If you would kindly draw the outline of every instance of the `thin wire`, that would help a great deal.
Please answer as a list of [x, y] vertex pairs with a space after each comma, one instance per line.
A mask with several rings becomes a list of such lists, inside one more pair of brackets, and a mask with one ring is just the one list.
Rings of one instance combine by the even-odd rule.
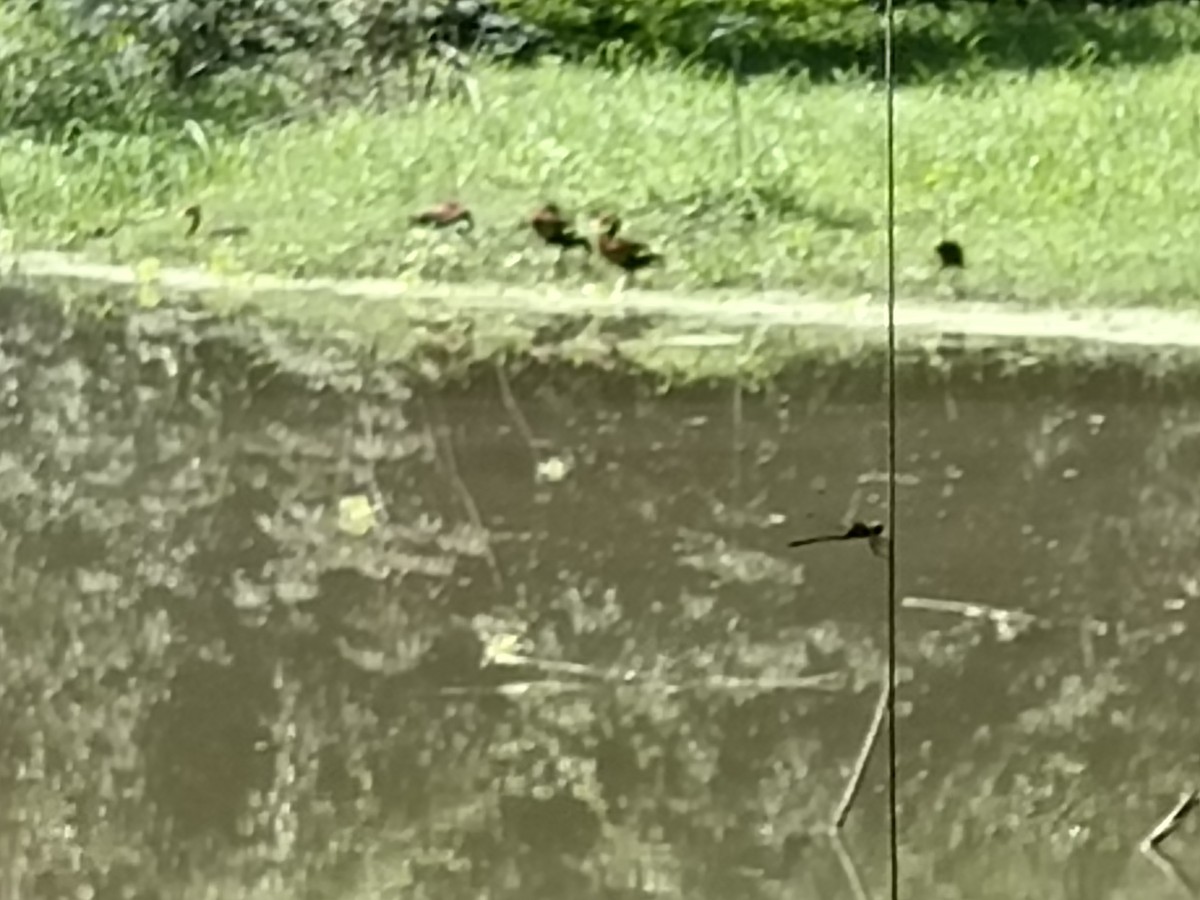
[[889, 894], [892, 900], [899, 900], [898, 779], [896, 719], [897, 645], [896, 558], [898, 545], [896, 525], [897, 441], [896, 333], [895, 320], [896, 295], [895, 208], [895, 141], [894, 0], [885, 0], [884, 45], [884, 72], [886, 85], [886, 197], [887, 329], [887, 396], [888, 416], [887, 439], [887, 532], [892, 540], [887, 559], [887, 692], [889, 843]]

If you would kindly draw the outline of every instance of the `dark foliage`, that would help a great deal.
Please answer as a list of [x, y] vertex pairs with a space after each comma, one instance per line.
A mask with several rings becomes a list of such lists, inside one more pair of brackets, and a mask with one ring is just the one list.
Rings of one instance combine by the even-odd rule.
[[[880, 18], [871, 2], [848, 0], [435, 0], [414, 6], [403, 0], [182, 0], [16, 0], [0, 11], [0, 63], [9, 75], [0, 85], [0, 129], [24, 128], [61, 135], [85, 127], [127, 132], [174, 126], [189, 118], [231, 125], [294, 116], [318, 102], [377, 102], [383, 76], [398, 71], [407, 77], [409, 100], [430, 96], [436, 80], [448, 86], [480, 56], [520, 63], [550, 52], [568, 59], [597, 58], [611, 66], [654, 57], [689, 61], [717, 71], [733, 68], [744, 74], [789, 71], [820, 81], [856, 71], [878, 77], [882, 70]], [[1200, 11], [1186, 3], [1091, 5], [1017, 2], [910, 2], [897, 20], [896, 74], [904, 82], [963, 77], [998, 68], [1026, 71], [1055, 66], [1156, 63], [1200, 47]]]

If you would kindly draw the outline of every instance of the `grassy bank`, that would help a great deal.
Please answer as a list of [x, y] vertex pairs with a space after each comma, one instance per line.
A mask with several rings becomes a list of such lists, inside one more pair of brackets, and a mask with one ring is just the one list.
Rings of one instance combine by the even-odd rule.
[[[535, 203], [551, 197], [581, 216], [607, 208], [622, 211], [630, 234], [654, 242], [668, 257], [667, 267], [646, 279], [646, 286], [676, 290], [711, 288], [795, 288], [835, 295], [877, 290], [883, 282], [884, 96], [865, 82], [813, 87], [771, 76], [753, 80], [740, 91], [740, 128], [734, 120], [730, 84], [676, 68], [635, 68], [621, 73], [546, 65], [531, 69], [480, 71], [478, 106], [457, 100], [373, 112], [346, 110], [307, 120], [234, 131], [206, 125], [147, 136], [85, 131], [68, 147], [16, 137], [0, 138], [0, 182], [8, 248], [70, 247], [97, 259], [192, 264], [229, 272], [390, 276], [408, 280], [539, 282], [555, 279], [568, 289], [616, 280], [603, 265], [553, 267], [554, 256], [515, 224]], [[1200, 83], [1200, 56], [1161, 66], [1048, 72], [1030, 76], [994, 74], [960, 86], [910, 86], [899, 94], [897, 148], [898, 261], [902, 291], [1048, 303], [1187, 303], [1200, 294], [1200, 259], [1190, 252], [1200, 230], [1200, 186], [1192, 172], [1200, 120], [1182, 100]], [[424, 205], [455, 195], [475, 208], [479, 225], [470, 236], [409, 230], [406, 215]], [[178, 210], [190, 202], [201, 202], [212, 224], [246, 223], [251, 234], [235, 240], [185, 238]], [[936, 273], [931, 247], [945, 234], [965, 243], [969, 269], [953, 282]], [[124, 222], [111, 239], [81, 240], [79, 233]]]

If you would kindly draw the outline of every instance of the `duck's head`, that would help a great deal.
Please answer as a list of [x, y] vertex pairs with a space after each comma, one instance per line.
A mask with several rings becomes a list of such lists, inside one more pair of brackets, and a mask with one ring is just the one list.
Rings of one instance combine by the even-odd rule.
[[597, 218], [595, 225], [597, 231], [613, 237], [617, 234], [621, 227], [621, 219], [616, 213], [604, 213]]
[[198, 204], [193, 204], [186, 207], [181, 211], [180, 216], [188, 221], [188, 227], [186, 232], [186, 236], [190, 236], [196, 233], [200, 226], [202, 218], [201, 210]]

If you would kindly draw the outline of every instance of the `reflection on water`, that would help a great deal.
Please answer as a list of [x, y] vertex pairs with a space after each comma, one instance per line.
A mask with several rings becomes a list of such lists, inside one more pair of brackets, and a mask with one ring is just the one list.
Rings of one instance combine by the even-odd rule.
[[[508, 373], [484, 367], [464, 386], [419, 389], [400, 372], [306, 351], [280, 336], [165, 312], [67, 329], [44, 305], [10, 293], [0, 297], [0, 797], [0, 895], [7, 897], [820, 897], [880, 896], [886, 870], [883, 768], [877, 760], [839, 848], [824, 835], [874, 706], [883, 658], [884, 563], [861, 540], [787, 549], [790, 539], [845, 529], [848, 507], [864, 520], [883, 517], [883, 438], [878, 366], [809, 370], [753, 397], [726, 386], [660, 396], [646, 383], [543, 367]], [[901, 593], [917, 599], [901, 614], [903, 886], [907, 897], [1178, 897], [1179, 884], [1133, 851], [1200, 764], [1197, 534], [1200, 517], [1200, 407], [1180, 385], [1121, 368], [959, 364], [905, 370], [897, 553]], [[1194, 878], [1198, 828], [1190, 822], [1171, 841], [1182, 878]]]

